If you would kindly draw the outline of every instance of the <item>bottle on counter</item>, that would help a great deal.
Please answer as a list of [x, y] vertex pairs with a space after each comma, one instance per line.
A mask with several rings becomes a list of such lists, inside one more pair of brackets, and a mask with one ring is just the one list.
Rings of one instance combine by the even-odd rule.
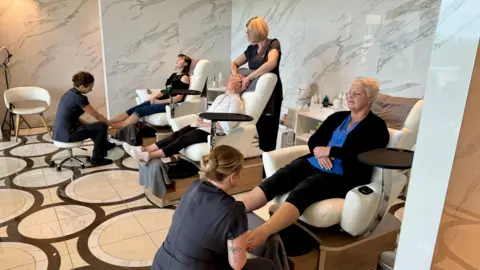
[[325, 108], [329, 106], [329, 99], [327, 95], [325, 93], [325, 96], [323, 100], [323, 107], [325, 107]]

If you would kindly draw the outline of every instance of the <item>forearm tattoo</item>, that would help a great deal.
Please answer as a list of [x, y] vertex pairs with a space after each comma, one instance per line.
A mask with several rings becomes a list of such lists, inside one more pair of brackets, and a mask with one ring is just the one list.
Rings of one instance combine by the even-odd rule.
[[228, 251], [231, 252], [231, 253], [233, 257], [234, 262], [236, 262], [238, 252], [239, 253], [240, 253], [242, 249], [238, 247], [236, 247], [234, 246], [234, 242], [232, 239], [232, 243], [230, 247], [228, 247]]

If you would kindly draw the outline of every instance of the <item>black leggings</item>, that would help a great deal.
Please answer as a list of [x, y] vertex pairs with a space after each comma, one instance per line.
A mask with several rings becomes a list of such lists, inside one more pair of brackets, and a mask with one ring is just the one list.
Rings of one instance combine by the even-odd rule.
[[[277, 141], [280, 117], [282, 102], [282, 90], [281, 86], [276, 86], [274, 90], [275, 92], [273, 108], [271, 115], [265, 115], [266, 108], [262, 114], [257, 122], [256, 126], [259, 139], [259, 147], [262, 151], [267, 152], [275, 150]], [[276, 90], [279, 87], [280, 90]]]
[[202, 130], [196, 128], [196, 127], [187, 126], [175, 132], [166, 138], [160, 141], [156, 142], [157, 148], [162, 149], [166, 157], [169, 157], [179, 153], [180, 150], [194, 144], [199, 143], [208, 142], [209, 133]]
[[77, 127], [70, 131], [69, 138], [70, 142], [75, 142], [82, 141], [89, 138], [94, 142], [94, 145], [92, 155], [92, 159], [96, 159], [103, 158], [107, 155], [107, 151], [112, 148], [110, 143], [107, 139], [108, 127], [105, 123], [101, 122], [96, 122], [94, 123], [81, 125]]
[[294, 161], [285, 167], [280, 169], [274, 174], [259, 185], [265, 194], [268, 201], [272, 200], [275, 196], [284, 194], [290, 192], [286, 200], [297, 208], [301, 214], [312, 204], [319, 201], [332, 198], [345, 198], [346, 194], [355, 186], [350, 185], [345, 178], [339, 175], [324, 172], [312, 166], [307, 159], [301, 158]]

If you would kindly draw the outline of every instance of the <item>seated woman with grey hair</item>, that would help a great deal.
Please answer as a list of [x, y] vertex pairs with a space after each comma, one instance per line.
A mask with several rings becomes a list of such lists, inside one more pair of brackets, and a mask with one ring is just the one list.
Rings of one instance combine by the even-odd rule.
[[360, 153], [387, 146], [389, 139], [389, 133], [385, 121], [370, 111], [379, 91], [379, 86], [376, 80], [369, 78], [361, 78], [354, 80], [348, 94], [348, 107], [351, 111], [343, 111], [334, 113], [326, 119], [308, 141], [308, 145], [311, 153], [294, 161], [278, 171], [242, 198], [248, 212], [262, 207], [276, 196], [290, 192], [286, 200], [268, 221], [250, 233], [248, 237], [248, 249], [253, 249], [264, 243], [269, 236], [293, 224], [310, 205], [319, 201], [332, 198], [345, 198], [348, 191], [355, 187], [369, 183], [372, 175], [372, 166], [362, 164], [357, 157]]

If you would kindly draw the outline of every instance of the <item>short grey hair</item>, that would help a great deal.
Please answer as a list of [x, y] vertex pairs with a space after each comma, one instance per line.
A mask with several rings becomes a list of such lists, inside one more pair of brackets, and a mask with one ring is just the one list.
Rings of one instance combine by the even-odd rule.
[[370, 100], [372, 105], [376, 100], [377, 96], [379, 92], [379, 85], [377, 80], [372, 78], [367, 78], [361, 77], [355, 79], [354, 82], [359, 82], [357, 83], [361, 84], [367, 96]]

